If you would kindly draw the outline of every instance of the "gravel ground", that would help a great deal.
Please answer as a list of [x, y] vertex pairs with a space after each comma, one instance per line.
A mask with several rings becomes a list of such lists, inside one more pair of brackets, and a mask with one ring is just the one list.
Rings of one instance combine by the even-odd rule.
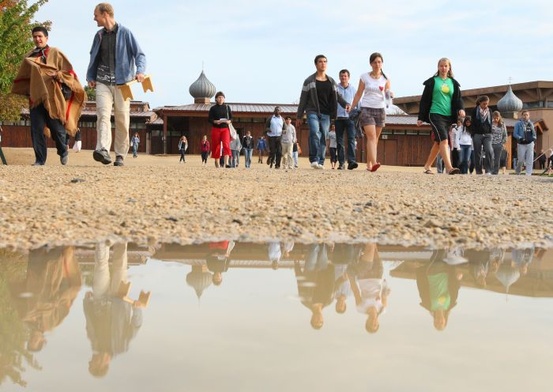
[[104, 239], [150, 244], [161, 242], [189, 243], [230, 238], [241, 241], [261, 242], [277, 239], [301, 242], [326, 241], [346, 242], [375, 241], [379, 243], [412, 246], [448, 247], [456, 244], [466, 247], [537, 245], [550, 248], [553, 243], [553, 177], [501, 175], [497, 176], [471, 176], [424, 175], [422, 168], [383, 167], [376, 173], [367, 172], [362, 165], [354, 171], [328, 170], [312, 170], [306, 158], [301, 158], [300, 168], [295, 170], [270, 170], [266, 164], [258, 164], [255, 157], [250, 170], [240, 167], [236, 169], [216, 169], [211, 158], [207, 167], [200, 166], [200, 156], [189, 156], [185, 164], [178, 164], [179, 156], [127, 156], [125, 167], [104, 166], [93, 160], [91, 151], [71, 152], [68, 166], [62, 166], [54, 150], [50, 150], [47, 165], [32, 168], [33, 154], [31, 149], [4, 149], [9, 165], [0, 167], [0, 246], [25, 250], [47, 245], [86, 245]]

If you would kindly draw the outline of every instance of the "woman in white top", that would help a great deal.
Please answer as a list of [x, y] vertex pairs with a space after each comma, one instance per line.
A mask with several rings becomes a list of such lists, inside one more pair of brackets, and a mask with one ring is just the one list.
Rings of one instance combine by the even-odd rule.
[[466, 116], [464, 120], [462, 125], [458, 128], [456, 136], [456, 143], [460, 146], [459, 168], [462, 174], [467, 174], [470, 166], [471, 154], [473, 149], [472, 136], [470, 130], [472, 122], [471, 116]]
[[386, 114], [385, 111], [387, 98], [392, 98], [393, 94], [390, 90], [390, 82], [382, 71], [383, 59], [381, 53], [371, 53], [369, 61], [373, 71], [361, 75], [357, 92], [350, 107], [355, 108], [359, 102], [361, 108], [360, 121], [366, 137], [367, 163], [367, 171], [375, 172], [381, 166], [377, 161], [377, 145], [382, 129], [385, 125]]

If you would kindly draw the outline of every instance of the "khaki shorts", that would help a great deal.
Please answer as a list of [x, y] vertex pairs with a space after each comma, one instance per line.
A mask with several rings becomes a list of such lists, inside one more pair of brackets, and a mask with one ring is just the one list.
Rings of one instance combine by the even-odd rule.
[[363, 126], [370, 125], [374, 125], [378, 127], [385, 127], [386, 114], [384, 108], [379, 109], [373, 108], [362, 107], [359, 119], [361, 125]]

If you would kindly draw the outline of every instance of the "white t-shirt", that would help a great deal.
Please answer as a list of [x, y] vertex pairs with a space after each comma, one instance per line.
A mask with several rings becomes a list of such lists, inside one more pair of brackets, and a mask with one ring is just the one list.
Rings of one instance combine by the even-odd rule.
[[386, 109], [385, 88], [387, 80], [382, 74], [378, 79], [372, 78], [369, 73], [363, 73], [360, 78], [363, 83], [364, 83], [365, 87], [363, 94], [360, 105], [361, 107], [381, 109], [382, 108]]

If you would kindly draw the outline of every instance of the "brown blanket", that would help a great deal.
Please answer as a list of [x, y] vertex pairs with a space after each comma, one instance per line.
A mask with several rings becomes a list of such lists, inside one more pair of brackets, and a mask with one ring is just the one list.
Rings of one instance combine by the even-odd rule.
[[[31, 109], [43, 103], [51, 118], [59, 119], [72, 137], [76, 134], [78, 122], [85, 102], [85, 93], [70, 62], [62, 52], [55, 48], [49, 47], [45, 65], [36, 57], [28, 57], [30, 53], [24, 58], [12, 87], [12, 93], [29, 96]], [[62, 82], [71, 89], [71, 96], [66, 100], [62, 92]], [[55, 77], [51, 76], [51, 72], [55, 72]]]

